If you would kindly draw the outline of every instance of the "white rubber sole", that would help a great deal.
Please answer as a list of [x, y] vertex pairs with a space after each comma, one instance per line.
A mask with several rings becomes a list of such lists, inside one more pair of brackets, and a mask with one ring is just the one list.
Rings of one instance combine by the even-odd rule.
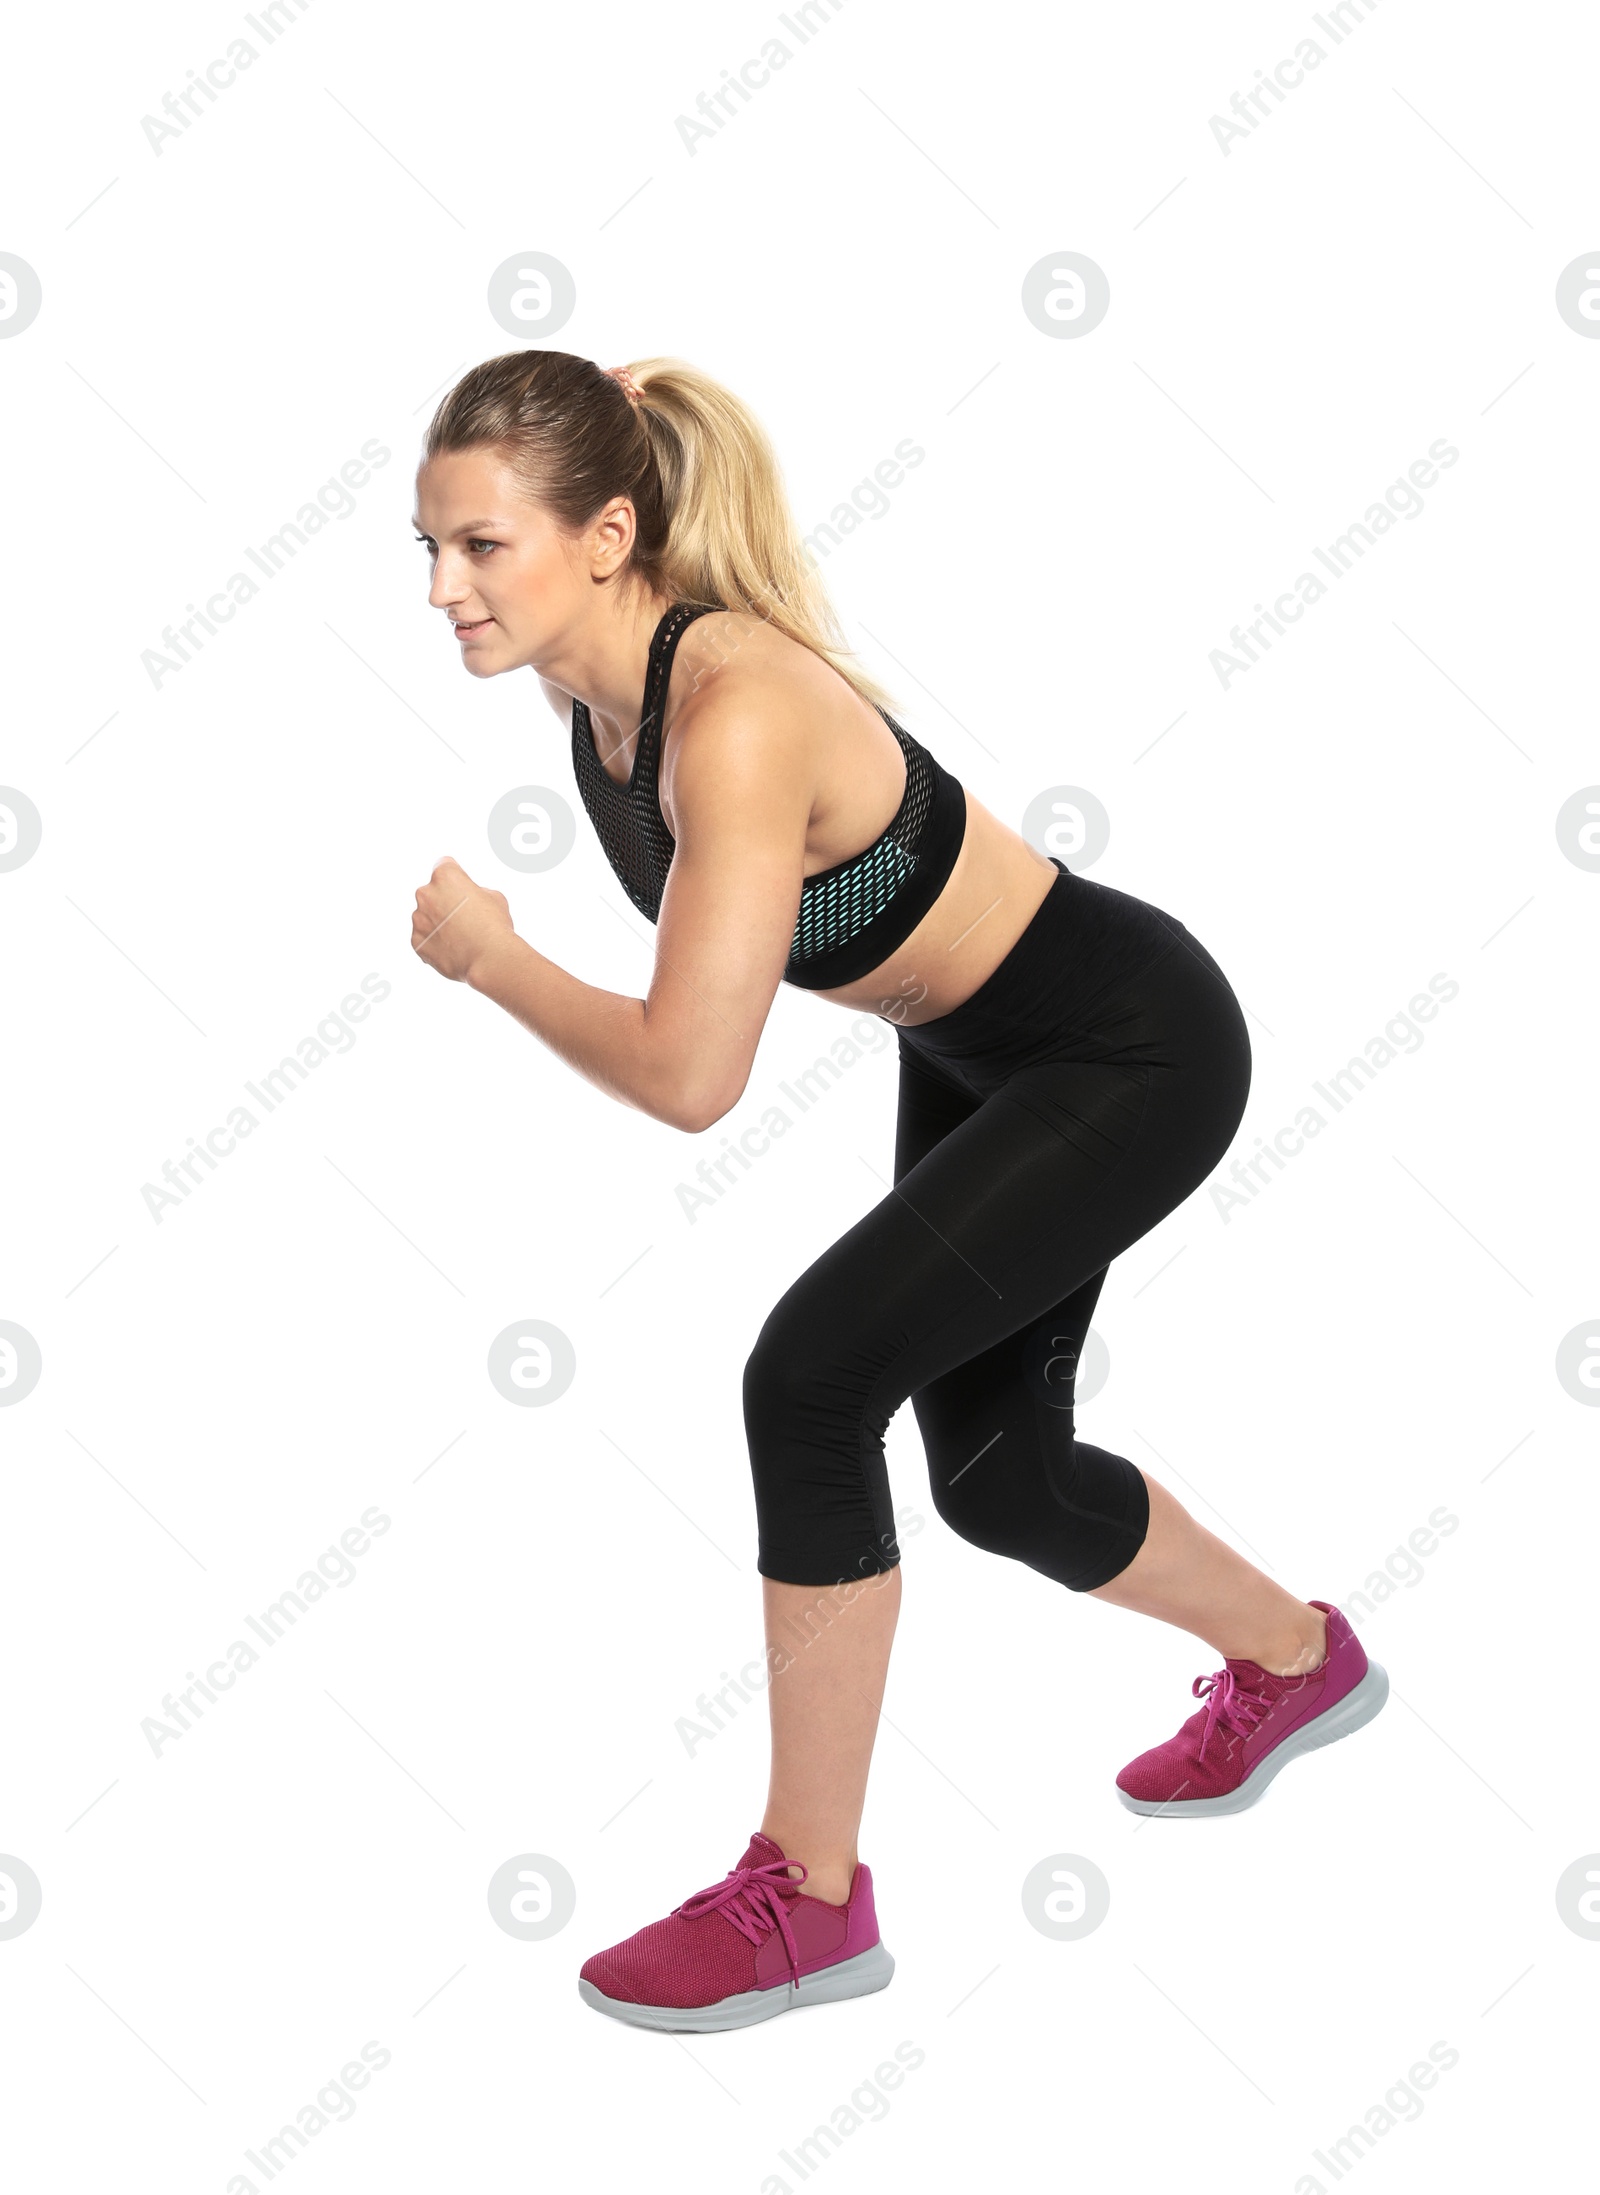
[[1117, 1796], [1127, 1809], [1143, 1815], [1205, 1817], [1237, 1813], [1254, 1805], [1287, 1762], [1344, 1738], [1374, 1718], [1382, 1710], [1390, 1690], [1387, 1674], [1380, 1665], [1370, 1662], [1364, 1677], [1344, 1698], [1263, 1757], [1234, 1793], [1197, 1800], [1154, 1801], [1135, 1798], [1117, 1786]]
[[579, 1979], [579, 1991], [585, 2002], [598, 2011], [629, 2024], [656, 2030], [704, 2033], [749, 2026], [804, 2006], [862, 1996], [885, 1988], [893, 1976], [895, 1962], [881, 1942], [862, 1953], [781, 1985], [732, 1995], [705, 2007], [678, 2008], [632, 2003], [610, 1997], [586, 1980]]

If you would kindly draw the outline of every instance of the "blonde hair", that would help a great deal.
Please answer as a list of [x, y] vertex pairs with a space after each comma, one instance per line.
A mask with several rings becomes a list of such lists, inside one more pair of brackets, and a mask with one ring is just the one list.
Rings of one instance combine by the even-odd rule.
[[638, 531], [625, 573], [675, 601], [751, 613], [821, 658], [870, 704], [888, 711], [892, 697], [859, 667], [798, 531], [771, 442], [752, 412], [729, 390], [684, 360], [658, 356], [629, 364], [637, 403], [613, 373], [571, 353], [535, 350], [503, 354], [474, 367], [444, 396], [427, 429], [422, 458], [484, 445], [504, 448], [528, 492], [574, 534], [588, 524], [614, 495], [633, 503]]

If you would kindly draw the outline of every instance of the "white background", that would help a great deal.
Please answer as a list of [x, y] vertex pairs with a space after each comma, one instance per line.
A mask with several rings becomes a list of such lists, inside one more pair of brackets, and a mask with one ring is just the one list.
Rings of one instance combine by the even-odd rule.
[[[1557, 316], [1557, 275], [1595, 245], [1592, 33], [1576, 11], [1377, 6], [1336, 48], [1304, 7], [916, 10], [850, 0], [692, 155], [674, 124], [780, 28], [764, 6], [416, 12], [317, 1], [158, 154], [140, 125], [245, 28], [226, 5], [37, 15], [11, 31], [1, 244], [38, 270], [44, 309], [1, 353], [9, 722], [1, 776], [41, 811], [42, 847], [0, 884], [12, 1060], [0, 1314], [37, 1338], [44, 1375], [3, 1426], [4, 1732], [0, 1841], [44, 1886], [39, 1920], [0, 1947], [0, 2031], [19, 2188], [264, 2189], [246, 2159], [371, 2040], [391, 2063], [281, 2174], [293, 2188], [798, 2188], [781, 2160], [906, 2041], [925, 2061], [815, 2172], [826, 2184], [1328, 2190], [1323, 2151], [1441, 2042], [1460, 2060], [1358, 2166], [1363, 2189], [1545, 2177], [1577, 2131], [1598, 1947], [1562, 1922], [1556, 1880], [1600, 1842], [1589, 1732], [1596, 1419], [1556, 1379], [1561, 1338], [1593, 1319], [1594, 876], [1561, 851], [1556, 811], [1599, 777], [1592, 672], [1595, 344]], [[484, 303], [493, 269], [536, 249], [572, 270], [578, 308], [551, 343], [610, 362], [678, 353], [737, 389], [770, 428], [808, 531], [908, 435], [927, 457], [824, 566], [846, 628], [919, 737], [1008, 821], [1051, 786], [1088, 788], [1112, 818], [1096, 876], [1175, 912], [1221, 960], [1249, 1013], [1256, 1077], [1236, 1152], [1248, 1156], [1440, 971], [1460, 994], [1329, 1128], [1225, 1223], [1204, 1189], [1114, 1266], [1095, 1323], [1111, 1369], [1080, 1430], [1153, 1470], [1299, 1594], [1345, 1601], [1441, 1505], [1460, 1523], [1360, 1627], [1395, 1684], [1388, 1712], [1234, 1820], [1141, 1822], [1115, 1803], [1117, 1767], [1176, 1728], [1210, 1650], [971, 1549], [934, 1516], [910, 1410], [889, 1436], [908, 1591], [862, 1840], [898, 1973], [887, 1993], [717, 2038], [641, 2035], [581, 2007], [577, 1965], [734, 1865], [765, 1793], [762, 1702], [690, 1755], [675, 1725], [761, 1646], [739, 1372], [770, 1303], [877, 1195], [892, 1152], [893, 1046], [868, 1056], [692, 1226], [674, 1191], [847, 1026], [786, 990], [732, 1119], [694, 1140], [612, 1105], [487, 1003], [413, 960], [411, 895], [445, 851], [508, 894], [525, 935], [588, 980], [641, 994], [651, 947], [588, 835], [545, 876], [501, 868], [483, 825], [510, 787], [572, 788], [565, 736], [527, 678], [464, 678], [409, 528], [412, 465], [432, 400], [466, 364], [512, 346]], [[372, 1505], [393, 1520], [355, 1572], [159, 1757], [140, 1726]], [[1207, 658], [1443, 436], [1460, 461], [1268, 655], [1224, 690]], [[371, 971], [392, 987], [357, 1036], [157, 1225], [140, 1194]], [[393, 454], [338, 520], [159, 689], [140, 659], [371, 438]], [[492, 1337], [532, 1317], [572, 1337], [578, 1376], [549, 1409], [513, 1409], [484, 1374]], [[1020, 309], [1026, 270], [1067, 249], [1107, 270], [1112, 309], [1091, 336], [1052, 341]], [[1105, 1924], [1067, 1944], [1028, 1924], [1021, 1881], [1052, 1853], [1090, 1857], [1112, 1885]], [[493, 1924], [488, 1878], [519, 1853], [553, 1855], [578, 1889], [566, 1929], [526, 1944]], [[1208, 123], [1310, 33], [1329, 57], [1225, 155]]]

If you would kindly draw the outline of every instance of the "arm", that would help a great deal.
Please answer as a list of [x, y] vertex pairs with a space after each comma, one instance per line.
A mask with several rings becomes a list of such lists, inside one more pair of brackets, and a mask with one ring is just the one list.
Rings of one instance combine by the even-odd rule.
[[753, 727], [750, 699], [741, 705], [712, 688], [684, 708], [670, 738], [664, 786], [677, 848], [657, 924], [655, 964], [647, 997], [634, 999], [585, 984], [515, 935], [505, 896], [479, 888], [452, 860], [443, 861], [417, 896], [412, 945], [430, 965], [492, 998], [580, 1073], [617, 1099], [687, 1132], [700, 1132], [725, 1115], [745, 1089], [762, 1029], [786, 963], [803, 879], [805, 837], [811, 801], [805, 738], [799, 728], [777, 715]]

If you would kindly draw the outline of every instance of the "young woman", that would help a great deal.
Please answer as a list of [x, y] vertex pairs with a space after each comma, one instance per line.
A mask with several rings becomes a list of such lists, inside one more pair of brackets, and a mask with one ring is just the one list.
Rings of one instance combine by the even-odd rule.
[[1388, 1684], [1333, 1604], [1296, 1599], [1194, 1521], [1167, 1490], [1128, 1461], [1074, 1438], [1071, 1379], [1109, 1263], [1185, 1199], [1219, 1162], [1241, 1121], [1252, 1069], [1242, 1010], [1213, 958], [1176, 917], [1043, 857], [977, 801], [889, 714], [885, 696], [851, 661], [788, 511], [771, 446], [744, 405], [701, 372], [664, 357], [608, 371], [574, 355], [532, 350], [494, 358], [465, 375], [433, 416], [417, 478], [417, 525], [467, 670], [480, 679], [530, 666], [570, 730], [577, 788], [622, 888], [656, 927], [655, 968], [643, 1000], [591, 987], [514, 934], [506, 899], [444, 859], [416, 896], [413, 948], [437, 972], [482, 991], [606, 1094], [691, 1134], [709, 1129], [739, 1101], [779, 982], [896, 1024], [900, 1076], [893, 1188], [790, 1286], [764, 1322], [742, 1376], [769, 1644], [772, 1768], [764, 1823], [726, 1877], [583, 1966], [579, 1989], [594, 2008], [650, 2028], [717, 2030], [884, 1987], [892, 1973], [856, 1840], [900, 1593], [899, 1553], [882, 1449], [888, 1419], [911, 1397], [940, 1516], [964, 1537], [1060, 1583], [1193, 1632], [1223, 1659], [1177, 1734], [1121, 1769], [1118, 1796], [1141, 1814], [1212, 1815], [1249, 1806], [1290, 1759], [1354, 1730], [1381, 1708]]

